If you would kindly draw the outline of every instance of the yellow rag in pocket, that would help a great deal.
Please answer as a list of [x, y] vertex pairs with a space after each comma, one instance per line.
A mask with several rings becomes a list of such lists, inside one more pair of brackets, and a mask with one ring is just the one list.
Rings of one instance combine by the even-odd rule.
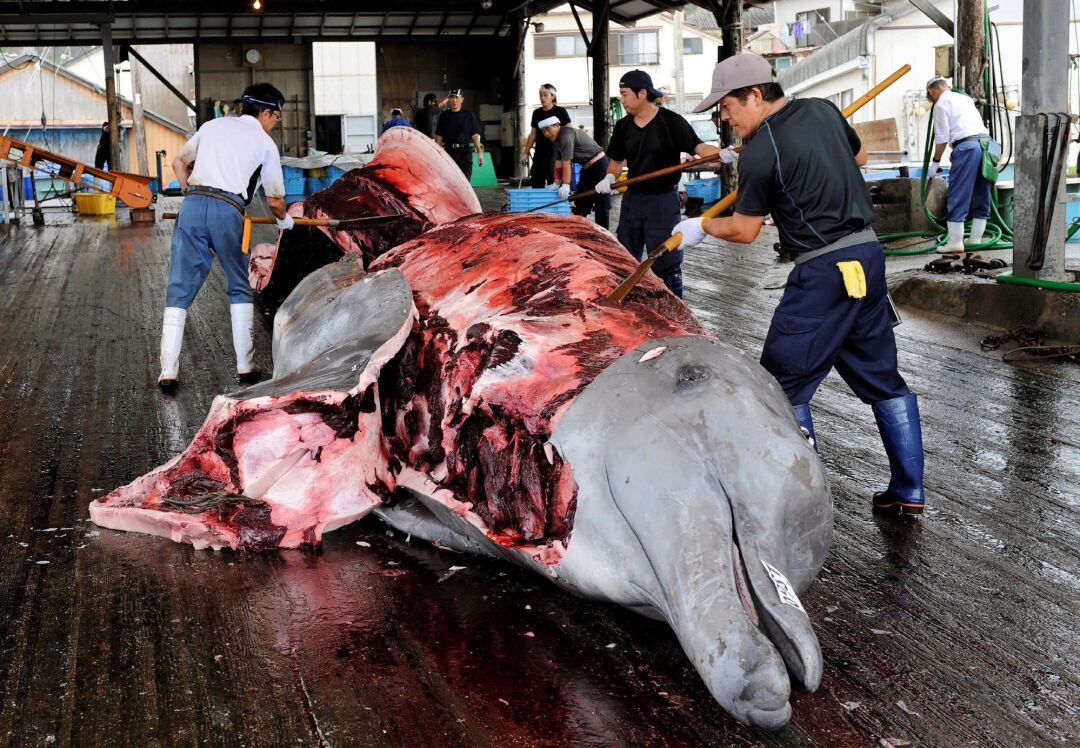
[[864, 271], [860, 262], [855, 260], [836, 262], [843, 278], [846, 289], [850, 298], [860, 299], [866, 297], [866, 281]]

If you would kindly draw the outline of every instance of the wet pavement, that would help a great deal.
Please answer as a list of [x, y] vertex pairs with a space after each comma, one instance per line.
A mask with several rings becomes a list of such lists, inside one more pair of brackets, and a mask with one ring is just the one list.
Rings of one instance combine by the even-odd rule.
[[[825, 570], [803, 599], [821, 640], [826, 668], [819, 692], [794, 696], [792, 723], [777, 734], [760, 733], [736, 724], [713, 702], [665, 625], [562, 593], [537, 576], [499, 562], [456, 555], [390, 532], [374, 517], [328, 535], [320, 552], [287, 551], [252, 555], [198, 551], [162, 539], [97, 529], [88, 520], [88, 502], [173, 457], [199, 427], [215, 394], [235, 387], [223, 276], [216, 265], [189, 316], [179, 395], [169, 399], [154, 386], [170, 227], [50, 215], [46, 228], [0, 229], [0, 742], [11, 745], [826, 745], [1075, 745], [1080, 721], [1080, 522], [1080, 367], [1060, 362], [1013, 368], [977, 346], [986, 330], [910, 313], [898, 331], [901, 369], [921, 398], [927, 453], [928, 511], [919, 524], [874, 520], [867, 499], [888, 474], [871, 414], [833, 374], [814, 401], [817, 432], [837, 507], [835, 536]], [[689, 254], [686, 271], [688, 301], [716, 335], [757, 355], [778, 292], [763, 289], [772, 258], [768, 236], [754, 248], [726, 248], [711, 242]], [[256, 332], [260, 366], [269, 368], [268, 324]]]

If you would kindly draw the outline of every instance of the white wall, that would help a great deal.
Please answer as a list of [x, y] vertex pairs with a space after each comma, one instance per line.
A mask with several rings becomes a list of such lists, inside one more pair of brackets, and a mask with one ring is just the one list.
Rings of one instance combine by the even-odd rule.
[[315, 92], [315, 115], [378, 115], [378, 103], [376, 77], [376, 45], [372, 42], [315, 42], [313, 46], [314, 76]]

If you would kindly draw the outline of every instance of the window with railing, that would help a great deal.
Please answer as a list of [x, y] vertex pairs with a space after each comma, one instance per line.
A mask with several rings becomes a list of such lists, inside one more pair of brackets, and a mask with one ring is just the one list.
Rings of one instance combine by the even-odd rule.
[[586, 55], [586, 44], [580, 35], [572, 33], [564, 34], [537, 34], [534, 38], [534, 57], [539, 58], [561, 58], [582, 57]]
[[655, 29], [642, 31], [620, 32], [612, 35], [609, 44], [611, 50], [610, 59], [611, 64], [623, 66], [654, 65], [659, 63], [659, 56], [658, 33]]

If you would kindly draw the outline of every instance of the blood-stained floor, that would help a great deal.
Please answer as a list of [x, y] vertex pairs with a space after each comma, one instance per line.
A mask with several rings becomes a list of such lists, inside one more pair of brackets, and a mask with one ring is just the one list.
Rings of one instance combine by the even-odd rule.
[[[88, 520], [88, 502], [173, 457], [197, 430], [214, 396], [235, 386], [223, 277], [216, 266], [189, 316], [179, 395], [164, 397], [154, 386], [170, 227], [51, 215], [47, 227], [0, 228], [0, 736], [7, 745], [728, 745], [959, 745], [1076, 744], [1080, 720], [1080, 367], [1064, 362], [1013, 368], [977, 345], [986, 330], [909, 313], [898, 331], [901, 369], [922, 400], [927, 455], [928, 511], [916, 525], [872, 519], [868, 501], [888, 472], [871, 414], [834, 374], [814, 401], [817, 430], [837, 509], [833, 547], [821, 577], [803, 598], [822, 644], [827, 669], [819, 692], [794, 696], [792, 723], [777, 734], [758, 733], [733, 722], [711, 699], [667, 628], [623, 610], [570, 597], [534, 575], [498, 562], [451, 554], [389, 531], [374, 517], [328, 535], [322, 550], [240, 555], [199, 551], [156, 538], [97, 529]], [[770, 236], [751, 249], [709, 243], [688, 254], [687, 299], [711, 331], [757, 356], [777, 293], [762, 288], [773, 256]], [[269, 369], [268, 321], [257, 333], [258, 363]]]

